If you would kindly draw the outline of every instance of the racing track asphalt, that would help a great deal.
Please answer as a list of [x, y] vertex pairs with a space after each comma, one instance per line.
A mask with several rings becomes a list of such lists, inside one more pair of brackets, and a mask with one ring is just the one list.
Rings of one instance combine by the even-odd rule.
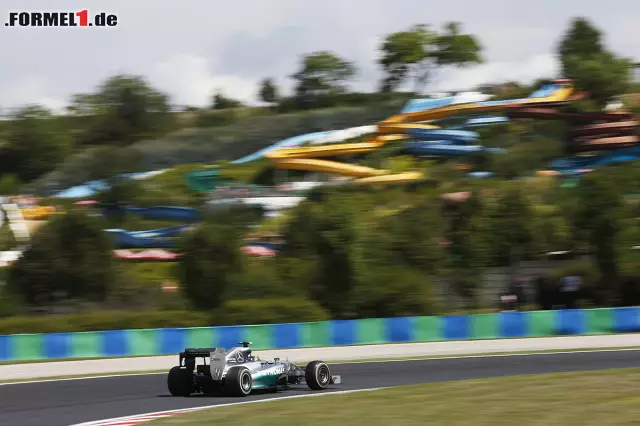
[[[2, 385], [0, 389], [0, 424], [16, 426], [66, 426], [82, 422], [160, 411], [237, 402], [239, 398], [210, 397], [198, 396], [187, 398], [175, 398], [168, 395], [165, 374], [142, 375]], [[640, 367], [640, 350], [569, 352], [565, 353], [507, 356], [496, 356], [384, 362], [373, 362], [330, 365], [333, 374], [342, 374], [343, 384], [333, 386], [331, 390], [347, 390], [471, 379], [509, 376], [514, 375], [588, 371], [615, 368]], [[304, 385], [293, 391], [250, 396], [242, 401], [270, 398], [277, 396], [304, 394], [311, 392]]]

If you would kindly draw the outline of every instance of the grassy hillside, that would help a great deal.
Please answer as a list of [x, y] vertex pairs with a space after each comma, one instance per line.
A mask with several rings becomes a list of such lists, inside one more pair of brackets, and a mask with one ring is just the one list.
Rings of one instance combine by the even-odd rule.
[[[207, 163], [237, 159], [283, 139], [312, 132], [340, 129], [368, 124], [373, 124], [397, 112], [405, 101], [391, 101], [368, 106], [344, 107], [276, 115], [254, 115], [247, 113], [245, 117], [233, 119], [233, 124], [209, 127], [190, 127], [173, 132], [160, 139], [143, 141], [129, 147], [132, 156], [138, 155], [140, 160], [136, 166], [129, 171], [153, 170], [189, 163]], [[101, 150], [94, 148], [90, 148], [74, 154], [56, 170], [30, 185], [36, 191], [58, 190], [86, 182], [100, 160]], [[196, 124], [193, 113], [182, 113], [181, 120], [184, 125]], [[216, 117], [219, 112], [206, 113]]]

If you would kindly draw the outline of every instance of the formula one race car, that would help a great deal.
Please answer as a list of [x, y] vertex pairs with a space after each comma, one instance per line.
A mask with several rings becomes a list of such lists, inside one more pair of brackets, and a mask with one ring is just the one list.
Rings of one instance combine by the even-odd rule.
[[[341, 376], [332, 376], [328, 365], [321, 361], [314, 361], [308, 364], [304, 369], [288, 361], [280, 361], [279, 357], [271, 361], [262, 360], [252, 355], [252, 351], [249, 347], [250, 342], [241, 342], [242, 347], [236, 347], [227, 352], [224, 348], [188, 348], [179, 354], [179, 365], [174, 367], [169, 371], [167, 382], [170, 393], [174, 396], [181, 396], [185, 397], [195, 393], [218, 394], [243, 397], [248, 395], [255, 390], [287, 390], [292, 385], [300, 384], [304, 378], [308, 387], [313, 390], [324, 390], [331, 384], [341, 384]], [[197, 358], [203, 358], [203, 365], [197, 365]]]

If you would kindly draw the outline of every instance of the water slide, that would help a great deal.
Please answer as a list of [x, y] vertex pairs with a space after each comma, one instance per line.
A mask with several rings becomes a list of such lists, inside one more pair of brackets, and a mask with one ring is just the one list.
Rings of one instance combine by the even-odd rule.
[[159, 206], [144, 208], [131, 206], [127, 206], [122, 208], [125, 212], [139, 214], [148, 220], [173, 220], [185, 222], [197, 222], [201, 220], [201, 214], [197, 209], [185, 207], [165, 206]]
[[[429, 143], [411, 142], [409, 147], [433, 155], [466, 155], [486, 148], [475, 145], [467, 145], [478, 138], [473, 132], [458, 130], [443, 129], [432, 122], [449, 118], [500, 112], [518, 106], [546, 106], [566, 103], [573, 92], [573, 88], [568, 80], [556, 80], [554, 83], [543, 87], [528, 98], [502, 101], [483, 101], [453, 104], [453, 99], [446, 98], [409, 103], [401, 113], [388, 118], [377, 124], [377, 135], [365, 142], [348, 144], [324, 145], [318, 149], [305, 147], [289, 149], [275, 149], [263, 155], [272, 161], [276, 168], [324, 172], [356, 178], [353, 182], [373, 184], [407, 180], [409, 176], [416, 181], [423, 177], [420, 173], [392, 175], [389, 171], [325, 160], [319, 160], [318, 157], [335, 157], [341, 155], [373, 151], [392, 141], [415, 139], [431, 139]], [[482, 117], [476, 123], [499, 121]], [[453, 143], [440, 143], [443, 139]]]
[[585, 170], [608, 164], [632, 161], [640, 159], [640, 145], [608, 151], [597, 155], [581, 156], [572, 157], [557, 159], [550, 163], [550, 169], [555, 170], [563, 174], [571, 175], [578, 174]]
[[640, 138], [636, 132], [640, 127], [640, 120], [631, 114], [623, 113], [574, 113], [560, 112], [550, 108], [514, 108], [506, 113], [512, 118], [530, 118], [566, 121], [573, 126], [568, 133], [568, 147], [571, 151], [576, 152], [607, 151], [630, 147], [640, 143]]
[[[85, 198], [96, 194], [101, 191], [108, 189], [108, 185], [106, 181], [102, 180], [95, 180], [84, 183], [85, 184], [72, 187], [52, 195], [55, 198]], [[152, 178], [165, 172], [170, 169], [163, 169], [159, 170], [155, 170], [147, 172], [134, 173], [130, 173], [118, 175], [118, 177], [137, 180], [142, 180]]]
[[128, 231], [120, 229], [107, 229], [104, 231], [109, 233], [114, 237], [117, 248], [169, 248], [175, 246], [175, 242], [172, 238], [189, 229], [192, 225], [182, 225], [173, 227], [144, 231]]

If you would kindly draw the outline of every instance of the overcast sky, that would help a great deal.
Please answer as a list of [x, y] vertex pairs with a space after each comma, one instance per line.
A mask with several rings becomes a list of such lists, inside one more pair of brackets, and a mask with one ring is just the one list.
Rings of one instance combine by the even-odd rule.
[[[640, 60], [640, 0], [539, 0], [532, 2], [512, 0], [457, 1], [403, 0], [242, 0], [99, 0], [1, 0], [0, 8], [0, 107], [8, 108], [27, 103], [40, 103], [56, 109], [65, 105], [73, 93], [91, 91], [106, 77], [121, 72], [145, 75], [153, 85], [169, 94], [173, 103], [203, 106], [208, 104], [215, 89], [223, 89], [226, 94], [247, 101], [255, 101], [258, 81], [265, 76], [273, 77], [282, 87], [291, 88], [290, 76], [298, 67], [300, 55], [319, 50], [331, 50], [355, 63], [360, 73], [351, 86], [358, 90], [374, 90], [381, 75], [376, 63], [377, 50], [384, 35], [421, 22], [438, 27], [448, 20], [461, 21], [465, 31], [477, 35], [484, 48], [485, 64], [468, 70], [441, 73], [429, 90], [452, 90], [469, 88], [481, 83], [511, 80], [528, 81], [540, 77], [553, 77], [556, 71], [554, 48], [571, 18], [577, 15], [589, 18], [606, 33], [606, 43], [618, 53]], [[10, 11], [76, 11], [88, 7], [90, 15], [102, 11], [118, 15], [117, 28], [12, 28], [4, 26]]]

